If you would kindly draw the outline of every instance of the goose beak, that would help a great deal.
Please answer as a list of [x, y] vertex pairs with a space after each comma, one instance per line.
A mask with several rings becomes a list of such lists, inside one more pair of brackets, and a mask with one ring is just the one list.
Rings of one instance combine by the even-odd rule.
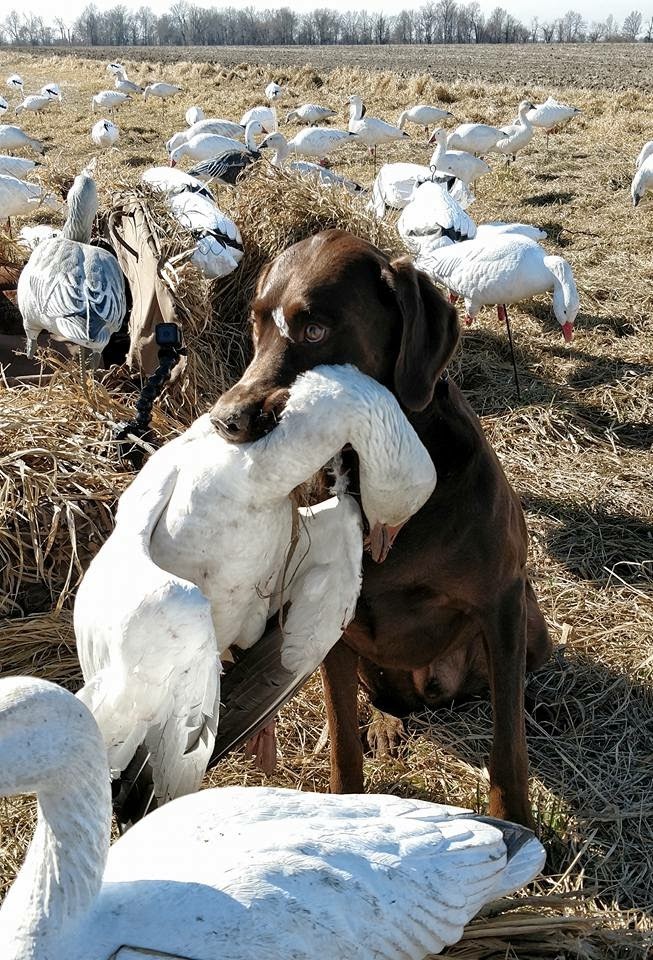
[[573, 337], [573, 324], [569, 321], [561, 326], [564, 339], [568, 343], [572, 341]]
[[373, 560], [378, 563], [384, 562], [399, 532], [407, 521], [396, 526], [391, 526], [377, 522], [371, 529], [369, 537], [369, 542], [370, 552]]
[[171, 157], [170, 156], [169, 165], [171, 167], [175, 167], [176, 165], [176, 160]]

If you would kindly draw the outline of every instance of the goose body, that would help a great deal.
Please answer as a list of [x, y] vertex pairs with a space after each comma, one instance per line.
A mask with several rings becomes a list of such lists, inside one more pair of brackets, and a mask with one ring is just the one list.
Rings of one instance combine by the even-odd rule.
[[44, 193], [40, 185], [27, 182], [13, 176], [0, 174], [0, 216], [8, 219], [15, 216], [26, 216], [32, 214], [42, 206], [57, 210], [61, 209], [62, 205], [53, 195]]
[[635, 166], [636, 170], [640, 168], [646, 159], [653, 154], [653, 139], [644, 144], [637, 158]]
[[143, 94], [144, 88], [139, 84], [128, 79], [127, 75], [123, 71], [123, 73], [116, 75], [114, 79], [114, 86], [117, 91], [130, 95], [134, 94], [139, 95]]
[[96, 112], [96, 108], [106, 109], [112, 112], [130, 99], [130, 94], [117, 90], [103, 90], [92, 97], [92, 102], [93, 112]]
[[480, 154], [491, 150], [503, 136], [501, 129], [487, 124], [479, 123], [467, 123], [458, 126], [450, 135], [448, 139], [447, 148], [453, 150], [460, 150]]
[[224, 215], [213, 201], [196, 192], [183, 191], [168, 197], [168, 204], [175, 218], [197, 241], [191, 260], [206, 277], [214, 279], [227, 275], [235, 270], [243, 256], [242, 239], [239, 231], [234, 222]]
[[[155, 453], [120, 499], [114, 532], [92, 563], [80, 587], [75, 606], [75, 630], [86, 687], [82, 697], [95, 713], [108, 745], [111, 769], [123, 771], [144, 737], [145, 719], [153, 714], [152, 697], [167, 693], [166, 702], [185, 727], [197, 728], [200, 719], [185, 720], [192, 704], [207, 701], [203, 688], [183, 694], [187, 667], [179, 668], [179, 650], [186, 650], [184, 618], [191, 624], [190, 610], [176, 617], [178, 601], [173, 598], [170, 625], [162, 585], [148, 593], [148, 584], [167, 584], [164, 572], [195, 587], [211, 606], [214, 658], [234, 644], [244, 650], [255, 646], [282, 602], [291, 602], [275, 661], [266, 665], [277, 677], [271, 691], [261, 684], [262, 708], [275, 713], [284, 695], [312, 673], [353, 615], [360, 586], [362, 543], [360, 510], [348, 495], [307, 513], [287, 569], [286, 559], [292, 532], [291, 491], [321, 468], [348, 441], [358, 450], [362, 465], [362, 502], [373, 532], [379, 523], [401, 524], [425, 502], [435, 485], [435, 471], [428, 455], [389, 392], [351, 367], [321, 367], [297, 378], [277, 427], [256, 443], [231, 444], [220, 435], [206, 414], [187, 431]], [[156, 609], [157, 646], [147, 659], [150, 608]], [[164, 746], [167, 768], [184, 761], [177, 735], [172, 757]], [[173, 786], [157, 791], [158, 801], [175, 795]], [[149, 745], [155, 772], [160, 762], [158, 748]], [[256, 710], [242, 721], [247, 727], [259, 719]]]
[[167, 194], [169, 196], [184, 192], [194, 192], [204, 197], [208, 200], [213, 201], [213, 196], [210, 190], [201, 181], [187, 173], [178, 169], [164, 166], [145, 169], [140, 179], [154, 189]]
[[175, 960], [238, 960], [259, 954], [309, 960], [328, 955], [337, 960], [422, 960], [461, 938], [464, 926], [484, 905], [528, 883], [542, 870], [545, 850], [529, 830], [456, 808], [393, 796], [313, 794], [275, 788], [219, 787], [184, 797], [152, 813], [110, 847], [111, 802], [105, 752], [98, 727], [87, 707], [69, 692], [46, 681], [23, 677], [0, 679], [0, 796], [36, 793], [38, 824], [26, 859], [0, 911], [0, 941], [5, 960], [133, 960], [145, 956]]
[[53, 98], [46, 94], [34, 94], [26, 97], [24, 99], [16, 108], [16, 115], [24, 111], [31, 112], [38, 112], [47, 108], [51, 103]]
[[255, 135], [262, 133], [262, 125], [257, 121], [249, 121], [245, 133], [245, 145], [247, 149], [243, 151], [240, 146], [236, 149], [228, 148], [222, 151], [206, 160], [200, 162], [191, 168], [189, 175], [208, 183], [217, 181], [227, 185], [234, 186], [242, 172], [252, 163], [259, 159], [261, 155], [254, 140]]
[[40, 165], [38, 161], [14, 156], [10, 156], [2, 154], [0, 157], [0, 174], [20, 178], [26, 175], [36, 167]]
[[[167, 141], [166, 146], [168, 153], [197, 136], [211, 134], [238, 140], [245, 137], [246, 128], [227, 120], [209, 118], [200, 120], [194, 123], [185, 130], [177, 132]], [[256, 124], [257, 121], [250, 121]]]
[[450, 112], [444, 109], [424, 104], [420, 104], [409, 108], [403, 111], [400, 115], [398, 121], [398, 127], [402, 130], [407, 122], [414, 123], [424, 127], [427, 132], [430, 125], [441, 122], [443, 120], [452, 118], [453, 116]]
[[349, 115], [349, 132], [355, 134], [358, 141], [366, 145], [368, 149], [376, 151], [377, 146], [401, 139], [408, 139], [408, 134], [400, 128], [380, 119], [366, 116], [364, 105], [360, 96], [354, 95], [347, 98], [350, 106]]
[[631, 184], [631, 195], [634, 207], [638, 205], [645, 194], [653, 185], [653, 152], [643, 161], [637, 170]]
[[336, 113], [331, 108], [325, 107], [316, 104], [306, 103], [290, 111], [285, 118], [287, 123], [293, 121], [309, 125], [316, 125], [331, 117], [336, 116]]
[[283, 89], [280, 85], [275, 82], [270, 82], [265, 89], [265, 96], [269, 101], [273, 101], [280, 98], [283, 94]]
[[555, 129], [566, 123], [581, 112], [579, 109], [559, 102], [550, 96], [544, 103], [535, 106], [529, 111], [528, 116], [530, 123], [534, 126], [543, 128], [549, 133]]
[[6, 78], [6, 86], [12, 91], [22, 93], [24, 85], [24, 82], [21, 76], [17, 74], [13, 74]]
[[155, 82], [155, 83], [147, 85], [143, 91], [143, 99], [145, 100], [150, 96], [158, 97], [162, 99], [166, 99], [176, 95], [184, 89], [177, 85], [171, 84], [164, 82]]
[[436, 147], [429, 164], [438, 172], [457, 178], [468, 187], [482, 176], [490, 173], [490, 167], [483, 159], [474, 156], [470, 152], [447, 149], [447, 133], [440, 128], [434, 131], [428, 143], [435, 143]]
[[351, 140], [351, 135], [346, 131], [325, 127], [309, 127], [298, 132], [292, 139], [288, 140], [279, 133], [267, 137], [259, 147], [274, 145], [281, 162], [290, 154], [312, 157], [322, 159]]
[[421, 259], [431, 251], [445, 245], [473, 238], [476, 234], [476, 225], [462, 207], [451, 195], [444, 184], [428, 180], [420, 184], [415, 190], [412, 199], [403, 210], [397, 224], [398, 232], [417, 255], [415, 262], [417, 267], [422, 269]]
[[426, 270], [432, 278], [464, 298], [469, 322], [474, 319], [483, 305], [495, 305], [503, 307], [553, 290], [553, 309], [566, 341], [572, 340], [574, 321], [579, 309], [578, 293], [570, 266], [563, 258], [549, 255], [535, 240], [518, 234], [503, 233], [499, 231], [489, 237], [477, 238], [436, 251], [431, 256]]
[[55, 82], [49, 82], [42, 87], [40, 93], [52, 100], [62, 101], [62, 92], [59, 84]]
[[33, 355], [39, 333], [45, 329], [56, 339], [72, 342], [99, 356], [113, 334], [120, 329], [126, 310], [124, 279], [116, 258], [105, 250], [90, 244], [92, 226], [97, 210], [97, 194], [94, 181], [86, 172], [76, 177], [68, 196], [68, 216], [61, 235], [38, 244], [21, 273], [17, 289], [17, 302], [22, 315], [27, 341], [27, 356]]
[[502, 129], [503, 137], [490, 149], [514, 160], [518, 152], [526, 147], [532, 140], [535, 132], [534, 128], [528, 117], [528, 112], [533, 109], [533, 105], [528, 101], [522, 101], [519, 106], [518, 122]]
[[377, 217], [382, 218], [388, 208], [401, 210], [408, 204], [418, 183], [425, 181], [431, 177], [431, 169], [423, 164], [404, 162], [382, 165], [374, 181], [370, 205]]
[[288, 160], [292, 141], [288, 141], [278, 132], [267, 136], [259, 145], [259, 151], [270, 148], [275, 151], [272, 163], [275, 167], [290, 171], [300, 177], [316, 180], [323, 186], [344, 188], [353, 193], [359, 193], [364, 189], [361, 185], [325, 167], [321, 164], [300, 160]]
[[0, 150], [12, 150], [28, 148], [41, 155], [45, 154], [45, 146], [41, 141], [28, 135], [18, 125], [0, 124]]
[[274, 108], [263, 106], [257, 106], [245, 112], [240, 120], [240, 126], [244, 129], [248, 123], [254, 120], [260, 122], [266, 133], [271, 133], [277, 131], [277, 117]]
[[91, 139], [97, 145], [103, 147], [111, 147], [117, 142], [120, 132], [118, 126], [108, 119], [103, 118], [96, 123], [92, 128], [91, 133]]
[[126, 73], [125, 67], [121, 63], [115, 62], [110, 62], [106, 68], [107, 72], [114, 76], [121, 75]]
[[199, 122], [205, 119], [205, 115], [202, 109], [196, 106], [192, 106], [186, 111], [185, 116], [186, 123], [190, 127]]
[[1, 96], [0, 97], [0, 115], [4, 114], [8, 109], [9, 105], [5, 98]]
[[18, 243], [32, 252], [38, 244], [55, 237], [61, 236], [61, 230], [48, 224], [38, 224], [38, 225], [22, 227], [18, 235]]
[[170, 165], [175, 166], [182, 158], [186, 156], [195, 161], [206, 160], [225, 150], [248, 152], [247, 146], [243, 143], [232, 138], [213, 133], [200, 133], [181, 143], [170, 151]]

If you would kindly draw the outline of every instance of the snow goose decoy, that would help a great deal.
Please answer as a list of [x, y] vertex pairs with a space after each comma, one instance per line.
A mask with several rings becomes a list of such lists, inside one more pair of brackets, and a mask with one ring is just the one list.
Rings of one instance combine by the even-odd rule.
[[447, 119], [453, 119], [453, 114], [444, 109], [428, 105], [421, 104], [409, 108], [403, 111], [400, 115], [398, 121], [398, 129], [403, 130], [407, 122], [411, 122], [423, 126], [428, 137], [429, 131], [429, 126]]
[[[373, 557], [382, 560], [400, 526], [427, 501], [436, 483], [432, 461], [390, 392], [352, 367], [320, 367], [297, 378], [277, 426], [259, 441], [242, 445], [228, 442], [205, 414], [185, 433], [154, 453], [120, 500], [115, 529], [90, 566], [77, 594], [74, 617], [79, 656], [86, 685], [80, 696], [92, 710], [106, 739], [112, 770], [125, 771], [151, 726], [154, 740], [147, 746], [157, 780], [170, 778], [170, 769], [183, 762], [184, 750], [175, 735], [176, 758], [165, 745], [156, 746], [156, 728], [167, 730], [167, 718], [198, 733], [202, 723], [196, 704], [205, 703], [206, 661], [194, 679], [187, 676], [187, 631], [194, 628], [189, 606], [211, 603], [214, 673], [218, 670], [217, 658], [233, 645], [241, 649], [241, 660], [229, 674], [234, 695], [244, 684], [249, 692], [245, 706], [236, 709], [220, 742], [221, 751], [254, 733], [314, 671], [354, 614], [361, 582], [362, 528], [358, 503], [346, 494], [306, 513], [294, 552], [288, 554], [293, 534], [292, 490], [319, 470], [350, 441], [361, 459], [361, 502], [370, 526]], [[290, 602], [281, 633], [276, 627], [264, 637], [267, 621]], [[168, 787], [157, 786], [156, 801], [174, 797], [175, 776]], [[209, 644], [204, 620], [201, 635], [193, 633], [193, 643]], [[150, 658], [146, 655], [153, 628], [159, 640]], [[186, 587], [187, 603], [180, 603], [178, 577]], [[214, 703], [212, 686], [205, 715], [211, 718]], [[267, 677], [254, 677], [258, 670], [267, 664]], [[155, 773], [164, 756], [168, 768]], [[133, 818], [124, 805], [123, 819]]]
[[271, 133], [276, 131], [278, 127], [276, 109], [264, 106], [257, 106], [244, 113], [239, 122], [241, 127], [244, 129], [250, 121], [255, 120], [259, 121], [262, 125], [266, 133]]
[[31, 252], [35, 249], [38, 244], [46, 240], [61, 236], [61, 230], [48, 224], [38, 224], [38, 225], [22, 227], [18, 235], [17, 242], [22, 246]]
[[264, 92], [267, 100], [273, 102], [282, 97], [284, 92], [283, 87], [275, 82], [270, 82], [266, 87]]
[[401, 139], [409, 139], [408, 134], [400, 128], [380, 119], [366, 116], [366, 109], [360, 96], [352, 95], [346, 99], [349, 106], [349, 123], [348, 128], [351, 134], [356, 135], [357, 140], [368, 148], [374, 159], [374, 170], [376, 174], [376, 156], [377, 146]]
[[213, 202], [214, 198], [211, 192], [204, 183], [187, 173], [176, 168], [162, 166], [146, 169], [141, 176], [141, 180], [154, 189], [164, 193], [169, 197], [179, 193], [188, 192], [194, 192]]
[[86, 170], [76, 177], [67, 197], [68, 215], [60, 236], [40, 243], [31, 255], [20, 276], [17, 289], [17, 302], [22, 315], [27, 341], [27, 356], [33, 357], [39, 332], [46, 329], [55, 339], [68, 341], [79, 345], [84, 389], [86, 385], [84, 368], [87, 352], [92, 352], [94, 362], [98, 361], [111, 336], [119, 330], [126, 312], [126, 303], [124, 278], [115, 256], [99, 247], [90, 245], [92, 229], [98, 206], [96, 184]]
[[644, 144], [637, 158], [635, 165], [635, 169], [638, 170], [649, 156], [653, 154], [653, 139]]
[[[364, 188], [359, 184], [329, 169], [321, 163], [314, 163], [300, 160], [288, 161], [292, 141], [288, 141], [278, 132], [267, 136], [259, 145], [258, 150], [271, 149], [275, 150], [272, 165], [278, 168], [291, 171], [302, 178], [316, 179], [322, 185], [332, 187], [342, 187], [353, 193], [361, 193]], [[312, 132], [325, 128], [309, 128], [306, 132]]]
[[428, 180], [432, 180], [444, 183], [451, 194], [463, 207], [468, 206], [474, 198], [465, 185], [455, 177], [444, 173], [438, 173], [434, 168], [415, 163], [400, 162], [383, 165], [376, 176], [372, 189], [372, 196], [369, 206], [378, 218], [382, 218], [388, 208], [398, 210], [403, 209], [411, 200], [418, 185]]
[[174, 167], [185, 155], [196, 162], [207, 160], [221, 152], [227, 150], [239, 151], [245, 153], [249, 152], [249, 148], [243, 143], [233, 138], [213, 133], [199, 133], [170, 150], [169, 157], [170, 166]]
[[534, 128], [528, 117], [529, 110], [535, 109], [530, 101], [525, 100], [520, 103], [517, 123], [501, 128], [504, 136], [491, 148], [491, 152], [496, 152], [505, 156], [508, 162], [515, 161], [517, 152], [525, 148], [532, 140], [535, 132]]
[[39, 140], [28, 135], [18, 125], [0, 124], [0, 150], [12, 150], [28, 148], [41, 155], [45, 154], [45, 145]]
[[161, 98], [162, 111], [164, 107], [165, 100], [183, 92], [183, 88], [177, 85], [164, 82], [158, 82], [147, 85], [143, 91], [143, 99], [145, 100], [150, 96]]
[[192, 106], [185, 112], [185, 119], [188, 126], [190, 127], [206, 118], [203, 110], [196, 106]]
[[131, 95], [133, 94], [138, 95], [143, 94], [144, 88], [137, 83], [128, 79], [126, 72], [123, 69], [114, 75], [114, 86], [117, 91]]
[[653, 152], [643, 160], [636, 172], [631, 184], [631, 195], [634, 207], [638, 206], [645, 193], [653, 186]]
[[447, 148], [448, 136], [444, 129], [439, 128], [434, 131], [429, 139], [429, 144], [435, 144], [436, 148], [431, 158], [430, 165], [436, 172], [455, 177], [468, 187], [472, 185], [476, 180], [490, 172], [490, 167], [485, 161], [464, 150], [451, 150]]
[[120, 75], [126, 73], [125, 67], [121, 63], [115, 62], [110, 62], [106, 68], [107, 72], [114, 76]]
[[376, 960], [421, 960], [460, 940], [466, 924], [487, 904], [520, 888], [536, 877], [545, 863], [545, 849], [528, 829], [449, 806], [388, 795], [332, 795], [271, 788], [222, 787], [205, 790], [162, 807], [111, 845], [111, 798], [105, 749], [98, 727], [86, 706], [69, 692], [45, 680], [23, 677], [0, 679], [0, 796], [37, 795], [37, 826], [25, 860], [0, 910], [0, 935], [6, 960], [133, 960], [144, 956], [183, 960], [235, 960], [256, 955], [264, 941], [275, 955], [310, 960], [329, 955], [334, 960]]
[[327, 119], [337, 115], [332, 109], [315, 104], [307, 103], [300, 106], [290, 111], [286, 117], [286, 123], [296, 122], [302, 124], [313, 126], [317, 125]]
[[273, 146], [277, 151], [280, 163], [290, 154], [317, 158], [319, 162], [324, 160], [328, 154], [348, 143], [355, 137], [347, 131], [326, 127], [310, 127], [300, 130], [292, 139], [288, 140], [280, 133], [271, 134], [260, 144], [258, 148]]
[[55, 82], [49, 82], [42, 87], [40, 93], [42, 95], [47, 96], [52, 100], [57, 100], [62, 104], [62, 92], [59, 84]]
[[5, 98], [1, 96], [0, 97], [0, 116], [7, 112], [9, 105]]
[[22, 111], [32, 112], [39, 112], [45, 110], [52, 102], [54, 98], [47, 94], [35, 94], [25, 97], [23, 101], [15, 107], [15, 112], [18, 116]]
[[116, 143], [119, 137], [119, 127], [110, 120], [103, 118], [94, 125], [91, 130], [91, 138], [94, 143], [101, 147], [111, 147]]
[[116, 109], [131, 99], [130, 95], [116, 90], [103, 90], [92, 97], [92, 107], [94, 114], [97, 108], [106, 109], [111, 113]]
[[405, 206], [397, 223], [397, 228], [400, 235], [416, 254], [415, 266], [423, 270], [422, 260], [427, 259], [430, 251], [458, 242], [474, 238], [476, 234], [476, 225], [458, 202], [452, 197], [444, 183], [429, 179], [415, 187], [411, 201]]
[[214, 202], [196, 192], [183, 191], [168, 197], [168, 205], [174, 217], [192, 236], [197, 241], [189, 260], [199, 269], [202, 274], [210, 279], [217, 279], [232, 273], [237, 267], [243, 256], [242, 238], [236, 224], [221, 212]]
[[453, 150], [459, 149], [476, 155], [490, 151], [500, 139], [505, 138], [501, 129], [484, 123], [466, 123], [458, 126], [448, 137], [447, 148]]
[[188, 142], [196, 136], [213, 134], [238, 140], [245, 137], [246, 128], [228, 120], [208, 118], [198, 121], [185, 130], [177, 132], [167, 141], [166, 146], [168, 154], [181, 145]]
[[63, 207], [61, 202], [51, 194], [45, 194], [42, 188], [37, 184], [29, 183], [11, 175], [0, 174], [0, 215], [7, 220], [8, 228], [11, 236], [11, 217], [32, 215], [36, 210], [43, 206], [59, 211]]
[[247, 148], [245, 152], [240, 149], [227, 149], [206, 160], [200, 162], [189, 170], [189, 175], [208, 183], [217, 182], [234, 187], [239, 177], [246, 168], [262, 156], [254, 140], [254, 136], [262, 133], [263, 129], [259, 121], [250, 121], [246, 129], [245, 144]]
[[543, 128], [546, 133], [546, 145], [548, 150], [550, 134], [556, 132], [573, 118], [581, 113], [580, 109], [561, 103], [551, 96], [543, 103], [535, 106], [528, 114], [529, 121], [534, 126]]
[[17, 74], [11, 74], [6, 80], [6, 84], [7, 88], [14, 92], [18, 92], [20, 95], [23, 92], [24, 82], [21, 76]]
[[0, 154], [0, 174], [21, 178], [27, 174], [37, 166], [43, 165], [38, 161], [32, 160], [25, 158]]

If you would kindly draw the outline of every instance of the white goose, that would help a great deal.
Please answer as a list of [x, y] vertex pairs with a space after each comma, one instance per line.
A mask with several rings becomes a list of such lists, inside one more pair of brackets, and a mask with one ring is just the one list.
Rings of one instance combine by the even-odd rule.
[[636, 170], [640, 168], [644, 162], [653, 152], [653, 139], [644, 144], [637, 158], [635, 166]]
[[6, 86], [13, 92], [23, 93], [24, 82], [21, 76], [17, 74], [13, 74], [6, 78]]
[[278, 127], [276, 109], [264, 106], [257, 106], [244, 113], [240, 120], [240, 126], [244, 129], [249, 122], [253, 120], [259, 121], [262, 125], [266, 133], [271, 133], [276, 131]]
[[[303, 178], [315, 179], [322, 185], [332, 187], [342, 187], [353, 193], [363, 192], [363, 186], [329, 169], [322, 164], [299, 160], [289, 161], [291, 140], [289, 143], [281, 133], [275, 133], [267, 136], [258, 146], [259, 152], [269, 148], [275, 151], [272, 161], [272, 166], [289, 170]], [[311, 128], [312, 131], [320, 128]]]
[[327, 119], [336, 115], [335, 111], [330, 108], [310, 103], [306, 103], [290, 111], [286, 117], [286, 123], [295, 122], [310, 125], [317, 125]]
[[26, 97], [15, 109], [16, 116], [24, 111], [31, 112], [39, 112], [44, 110], [50, 106], [54, 98], [47, 94], [34, 94]]
[[154, 189], [171, 196], [184, 192], [195, 192], [209, 200], [213, 201], [213, 195], [203, 182], [179, 169], [164, 166], [145, 169], [140, 179]]
[[116, 76], [125, 73], [125, 67], [121, 63], [115, 62], [110, 62], [106, 68], [107, 72], [114, 76]]
[[94, 125], [91, 130], [91, 139], [97, 145], [103, 147], [111, 147], [117, 142], [120, 132], [119, 127], [110, 120], [103, 118]]
[[653, 153], [647, 156], [639, 166], [631, 183], [631, 195], [633, 202], [633, 206], [637, 207], [645, 194], [653, 185]]
[[532, 140], [535, 132], [534, 128], [528, 117], [528, 112], [534, 108], [530, 101], [524, 100], [519, 104], [518, 122], [502, 128], [503, 137], [491, 148], [492, 152], [503, 154], [507, 159], [515, 161], [517, 152], [525, 148]]
[[[176, 133], [165, 143], [168, 154], [177, 147], [200, 135], [213, 134], [238, 140], [245, 137], [246, 128], [227, 120], [210, 118], [197, 121], [185, 130]], [[254, 124], [259, 121], [250, 121]]]
[[6, 218], [9, 229], [11, 217], [32, 215], [35, 211], [44, 206], [50, 209], [59, 210], [64, 205], [51, 194], [45, 194], [40, 185], [30, 183], [13, 176], [0, 174], [0, 216]]
[[581, 113], [580, 109], [561, 103], [551, 96], [543, 103], [535, 106], [528, 114], [528, 118], [532, 125], [543, 128], [546, 132], [546, 140], [547, 150], [550, 134], [556, 132], [573, 118]]
[[383, 120], [366, 116], [366, 109], [360, 95], [351, 95], [346, 99], [349, 106], [349, 121], [348, 128], [351, 134], [355, 134], [358, 142], [363, 143], [374, 157], [374, 164], [376, 170], [376, 156], [377, 146], [401, 139], [409, 139], [408, 134], [403, 130]]
[[[244, 739], [275, 714], [286, 698], [314, 671], [354, 614], [361, 582], [362, 534], [359, 508], [348, 495], [305, 513], [294, 553], [288, 554], [293, 528], [290, 494], [351, 441], [362, 462], [361, 498], [379, 560], [386, 544], [378, 525], [400, 526], [427, 501], [435, 485], [435, 471], [429, 456], [388, 390], [351, 367], [320, 367], [297, 378], [277, 427], [260, 440], [240, 446], [224, 439], [206, 414], [182, 435], [155, 453], [120, 499], [115, 531], [94, 559], [78, 591], [74, 617], [79, 656], [86, 685], [80, 696], [94, 712], [109, 748], [110, 765], [117, 775], [127, 768], [140, 743], [151, 753], [157, 803], [173, 797], [185, 765], [196, 790], [204, 771], [186, 753], [178, 730], [195, 732], [205, 769], [215, 737], [217, 657], [233, 645], [250, 652], [230, 674], [232, 689], [245, 682], [250, 690], [245, 709], [236, 710], [225, 736]], [[262, 639], [268, 620], [288, 601], [291, 605], [281, 631], [276, 627]], [[247, 658], [267, 672], [254, 682]], [[154, 631], [158, 640], [155, 648], [148, 643]], [[207, 693], [208, 671], [214, 682]]]
[[55, 82], [48, 82], [42, 87], [40, 92], [41, 94], [47, 96], [52, 100], [58, 100], [61, 104], [63, 100], [62, 92], [59, 84]]
[[309, 127], [299, 131], [292, 139], [288, 140], [280, 133], [276, 133], [269, 136], [259, 145], [259, 150], [264, 146], [275, 146], [281, 163], [289, 154], [312, 157], [322, 160], [330, 153], [348, 143], [354, 138], [348, 131], [325, 127]]
[[411, 200], [417, 186], [427, 180], [435, 180], [445, 184], [454, 198], [464, 207], [468, 206], [474, 198], [462, 182], [456, 178], [421, 164], [404, 162], [383, 165], [374, 180], [369, 208], [381, 219], [388, 208], [398, 210], [403, 209]]
[[[213, 133], [199, 133], [170, 150], [169, 157], [170, 166], [174, 167], [183, 157], [188, 157], [194, 161], [206, 160], [225, 150], [231, 150], [240, 151], [244, 153], [248, 152], [249, 148], [246, 144], [232, 138]], [[251, 131], [255, 128], [250, 126]]]
[[114, 79], [114, 86], [116, 90], [130, 95], [133, 94], [140, 95], [144, 93], [144, 88], [137, 83], [128, 79], [126, 72], [123, 67], [120, 70], [115, 72]]
[[28, 148], [41, 155], [45, 154], [45, 146], [41, 141], [28, 135], [18, 125], [0, 124], [0, 150], [12, 150]]
[[196, 106], [190, 106], [185, 113], [185, 119], [188, 126], [190, 127], [206, 118], [203, 110]]
[[506, 895], [532, 880], [544, 866], [545, 850], [529, 830], [452, 807], [391, 796], [333, 796], [270, 788], [219, 787], [187, 796], [154, 812], [110, 847], [111, 801], [105, 749], [96, 723], [84, 704], [63, 688], [33, 677], [0, 679], [0, 796], [37, 795], [37, 826], [27, 857], [0, 911], [0, 939], [6, 960], [134, 960], [147, 956], [161, 960], [241, 960], [261, 953], [311, 960], [326, 956], [339, 960], [422, 960], [460, 939], [465, 925], [486, 903]]
[[453, 243], [474, 238], [476, 234], [476, 225], [460, 204], [453, 198], [443, 183], [428, 179], [415, 188], [411, 201], [405, 206], [397, 223], [398, 232], [412, 251], [416, 254], [415, 265], [420, 269], [424, 269], [423, 262], [427, 262], [430, 252]]
[[46, 329], [55, 339], [69, 341], [80, 346], [83, 359], [89, 350], [96, 361], [112, 335], [120, 329], [126, 310], [124, 279], [116, 258], [108, 252], [89, 243], [98, 205], [96, 185], [91, 176], [85, 171], [77, 176], [68, 194], [68, 215], [60, 236], [38, 244], [21, 273], [17, 289], [17, 302], [22, 315], [27, 341], [27, 355], [33, 357], [39, 332]]
[[501, 129], [484, 123], [468, 123], [459, 125], [449, 136], [447, 147], [452, 150], [456, 149], [476, 154], [484, 153], [492, 149], [499, 140], [504, 136]]
[[92, 97], [92, 107], [94, 114], [97, 108], [106, 109], [112, 113], [116, 109], [131, 99], [129, 94], [121, 92], [117, 90], [103, 90]]
[[155, 82], [155, 83], [147, 85], [143, 91], [143, 100], [147, 100], [150, 95], [161, 99], [162, 109], [163, 109], [165, 100], [183, 92], [183, 88], [177, 85], [164, 82]]
[[61, 236], [61, 230], [48, 224], [38, 224], [36, 225], [23, 227], [18, 234], [17, 242], [22, 246], [32, 252], [40, 242]]
[[420, 104], [406, 109], [399, 115], [398, 124], [399, 129], [403, 130], [407, 122], [413, 123], [423, 126], [427, 136], [429, 125], [438, 123], [446, 119], [453, 119], [453, 114], [444, 109], [424, 104]]
[[266, 99], [272, 102], [278, 99], [283, 95], [284, 91], [282, 86], [275, 82], [269, 82], [264, 91]]
[[240, 176], [246, 168], [261, 157], [259, 150], [254, 140], [254, 136], [262, 133], [263, 129], [259, 121], [250, 121], [247, 126], [245, 141], [248, 150], [244, 152], [240, 149], [226, 149], [211, 157], [193, 166], [189, 171], [189, 175], [207, 183], [217, 182], [231, 186], [235, 186]]
[[0, 174], [21, 178], [30, 172], [37, 166], [43, 165], [38, 161], [25, 158], [0, 154]]
[[9, 105], [5, 98], [1, 96], [0, 97], [0, 115], [3, 115], [8, 109]]
[[185, 191], [168, 196], [168, 204], [175, 218], [195, 239], [196, 245], [192, 253], [191, 260], [203, 275], [211, 279], [217, 279], [232, 273], [237, 267], [243, 256], [242, 238], [238, 229], [234, 222], [219, 210], [215, 203], [199, 193]]
[[553, 290], [553, 311], [566, 341], [572, 341], [574, 322], [579, 309], [579, 297], [572, 271], [566, 260], [557, 256], [549, 256], [537, 242], [523, 235], [499, 231], [433, 252], [429, 260], [427, 271], [432, 278], [465, 299], [466, 321], [470, 324], [484, 305], [497, 305], [499, 318], [508, 323], [506, 306]]
[[447, 149], [448, 137], [447, 132], [441, 128], [437, 128], [432, 134], [429, 140], [429, 144], [435, 144], [436, 148], [429, 163], [438, 172], [455, 177], [468, 187], [482, 176], [490, 173], [490, 166], [481, 158], [475, 157], [470, 152]]

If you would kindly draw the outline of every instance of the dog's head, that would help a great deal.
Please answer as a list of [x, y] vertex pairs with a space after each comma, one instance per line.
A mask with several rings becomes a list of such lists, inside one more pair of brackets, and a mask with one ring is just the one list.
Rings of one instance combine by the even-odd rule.
[[239, 443], [256, 439], [270, 428], [269, 399], [290, 386], [301, 372], [322, 364], [352, 364], [393, 391], [407, 411], [422, 411], [431, 401], [435, 385], [458, 341], [458, 327], [455, 312], [425, 275], [416, 271], [408, 257], [390, 261], [370, 243], [343, 231], [328, 230], [293, 245], [262, 270], [252, 305], [254, 358], [238, 383], [221, 397], [212, 410], [211, 419], [224, 436]]

